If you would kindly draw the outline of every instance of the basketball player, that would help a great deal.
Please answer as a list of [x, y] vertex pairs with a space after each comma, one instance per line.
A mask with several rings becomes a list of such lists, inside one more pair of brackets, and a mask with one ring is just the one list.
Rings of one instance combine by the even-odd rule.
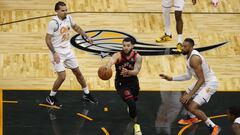
[[70, 36], [69, 32], [71, 28], [78, 33], [82, 35], [91, 43], [92, 43], [92, 39], [86, 35], [86, 34], [74, 21], [71, 16], [67, 14], [67, 8], [65, 3], [60, 1], [55, 4], [55, 10], [57, 15], [52, 18], [48, 25], [48, 29], [45, 40], [48, 47], [50, 51], [50, 58], [53, 65], [54, 69], [57, 74], [57, 78], [55, 81], [49, 96], [46, 97], [46, 101], [51, 105], [60, 105], [57, 100], [55, 96], [56, 95], [59, 88], [64, 81], [66, 77], [65, 67], [71, 69], [78, 81], [82, 87], [84, 92], [83, 97], [86, 100], [91, 102], [92, 103], [96, 103], [98, 102], [90, 93], [85, 80], [82, 74], [79, 69], [77, 60], [71, 48], [70, 40]]
[[[156, 39], [156, 42], [159, 43], [160, 43], [172, 40], [171, 25], [170, 17], [170, 13], [172, 5], [174, 6], [175, 10], [176, 29], [178, 35], [177, 42], [177, 46], [176, 51], [180, 53], [182, 50], [182, 40], [183, 26], [182, 13], [184, 6], [184, 0], [162, 0], [163, 16], [164, 23], [165, 29], [165, 34], [162, 36]], [[212, 4], [215, 6], [217, 6], [218, 2], [218, 0], [212, 0]], [[197, 4], [196, 3], [196, 0], [192, 0], [193, 5]]]
[[[205, 122], [207, 126], [211, 129], [211, 135], [216, 135], [221, 131], [220, 127], [212, 122], [200, 108], [200, 106], [209, 101], [211, 97], [216, 91], [218, 84], [217, 78], [216, 77], [214, 73], [210, 68], [203, 56], [197, 51], [193, 49], [194, 43], [193, 39], [189, 38], [186, 38], [183, 43], [183, 48], [182, 52], [185, 56], [186, 54], [187, 62], [187, 72], [186, 74], [172, 77], [169, 76], [164, 74], [160, 74], [161, 77], [169, 81], [181, 81], [190, 80], [192, 76], [193, 75], [197, 81], [190, 86], [182, 96], [180, 99], [180, 101], [184, 106], [192, 115]], [[190, 123], [186, 124], [191, 124], [198, 121], [185, 121]]]
[[142, 58], [137, 52], [133, 51], [133, 48], [136, 41], [134, 39], [130, 38], [125, 38], [122, 43], [123, 45], [122, 51], [114, 54], [106, 65], [106, 68], [110, 68], [115, 64], [116, 73], [115, 80], [115, 87], [118, 93], [121, 97], [124, 102], [128, 105], [129, 113], [130, 116], [135, 124], [134, 125], [134, 129], [135, 135], [141, 135], [140, 125], [138, 123], [137, 117], [136, 102], [139, 91], [140, 90], [138, 78], [137, 76], [141, 68], [142, 64]]
[[232, 122], [233, 122], [232, 127], [232, 129], [234, 133], [234, 135], [240, 135], [240, 107], [238, 106], [239, 107], [235, 106], [233, 106], [229, 108], [227, 112], [228, 119]]

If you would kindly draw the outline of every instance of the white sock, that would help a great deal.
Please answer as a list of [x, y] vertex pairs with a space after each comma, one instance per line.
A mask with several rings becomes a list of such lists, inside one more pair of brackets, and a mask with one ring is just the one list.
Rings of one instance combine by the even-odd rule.
[[182, 43], [182, 34], [178, 34], [178, 43]]
[[86, 88], [83, 88], [83, 90], [85, 94], [89, 94], [90, 93], [88, 87], [84, 87]]
[[214, 127], [216, 125], [208, 118], [205, 122], [207, 126], [212, 127]]
[[187, 114], [188, 114], [190, 118], [195, 118], [196, 116], [190, 112], [188, 110]]
[[55, 92], [52, 90], [51, 89], [50, 96], [55, 96], [57, 92]]
[[163, 7], [163, 15], [165, 30], [165, 32], [167, 35], [171, 35], [171, 27], [170, 14], [171, 8], [167, 8]]

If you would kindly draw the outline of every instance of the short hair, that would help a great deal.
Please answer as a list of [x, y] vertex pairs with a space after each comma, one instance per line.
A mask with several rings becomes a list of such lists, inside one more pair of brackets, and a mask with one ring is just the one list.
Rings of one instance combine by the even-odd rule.
[[193, 46], [195, 45], [194, 40], [191, 38], [185, 38], [184, 42], [188, 42], [189, 43]]
[[230, 114], [235, 116], [236, 117], [240, 117], [240, 106], [232, 106], [228, 108]]
[[55, 6], [55, 11], [59, 10], [60, 8], [60, 6], [66, 6], [66, 4], [64, 2], [60, 1], [56, 3]]
[[123, 39], [123, 42], [131, 42], [132, 46], [133, 45], [137, 42], [136, 41], [135, 39], [130, 37], [127, 37]]

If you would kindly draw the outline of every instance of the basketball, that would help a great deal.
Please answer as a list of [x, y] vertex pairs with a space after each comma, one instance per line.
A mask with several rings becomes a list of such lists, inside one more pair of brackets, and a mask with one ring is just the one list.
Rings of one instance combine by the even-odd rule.
[[98, 70], [98, 75], [100, 79], [105, 80], [109, 80], [112, 76], [112, 69], [108, 69], [104, 66], [101, 66]]

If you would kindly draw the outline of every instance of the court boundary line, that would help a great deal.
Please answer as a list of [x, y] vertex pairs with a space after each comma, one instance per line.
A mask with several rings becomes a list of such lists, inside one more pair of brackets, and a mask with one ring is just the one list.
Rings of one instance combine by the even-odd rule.
[[110, 135], [108, 131], [107, 131], [105, 127], [102, 127], [101, 129], [105, 134], [106, 135]]
[[[162, 11], [154, 12], [106, 12], [108, 11], [104, 12], [88, 11], [75, 11], [73, 12], [68, 12], [68, 14], [74, 14], [78, 13], [87, 14], [98, 14], [96, 13], [103, 14], [160, 14], [164, 13]], [[34, 17], [32, 17], [24, 19], [17, 20], [9, 22], [1, 23], [0, 22], [0, 26], [2, 26], [16, 23], [32, 20], [38, 19], [45, 18], [57, 15], [55, 14], [51, 14], [49, 15]], [[227, 15], [232, 14], [240, 14], [240, 12], [184, 12], [181, 14], [208, 14], [206, 15], [213, 14]], [[171, 12], [171, 14], [174, 14], [174, 12]]]
[[[38, 89], [36, 88], [32, 89], [28, 88], [24, 89], [15, 88], [17, 89], [8, 88], [4, 88], [1, 90], [6, 91], [51, 91], [51, 89]], [[182, 89], [184, 90], [160, 90], [162, 91], [156, 90], [140, 90], [140, 92], [184, 92], [187, 90]], [[78, 92], [82, 92], [84, 90], [78, 89], [59, 89], [59, 92], [63, 91], [64, 92], [74, 92], [74, 91]], [[95, 92], [111, 92], [116, 91], [115, 89], [111, 90], [101, 90], [97, 89], [93, 90], [90, 89], [90, 91]], [[223, 91], [218, 90], [215, 92], [240, 92], [240, 90], [235, 90]]]
[[8, 100], [2, 100], [2, 104], [3, 103], [16, 104], [18, 103], [18, 101]]
[[90, 121], [93, 121], [93, 119], [88, 116], [85, 115], [80, 113], [76, 113], [77, 115]]

